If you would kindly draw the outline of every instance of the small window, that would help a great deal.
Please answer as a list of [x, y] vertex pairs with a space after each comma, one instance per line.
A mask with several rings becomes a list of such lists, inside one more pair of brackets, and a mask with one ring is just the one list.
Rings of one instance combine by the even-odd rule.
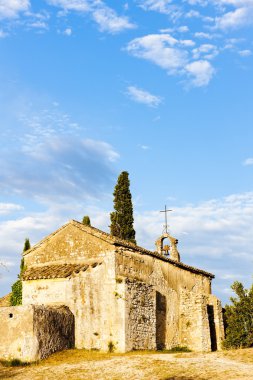
[[13, 314], [11, 312], [9, 315], [9, 318], [13, 318]]

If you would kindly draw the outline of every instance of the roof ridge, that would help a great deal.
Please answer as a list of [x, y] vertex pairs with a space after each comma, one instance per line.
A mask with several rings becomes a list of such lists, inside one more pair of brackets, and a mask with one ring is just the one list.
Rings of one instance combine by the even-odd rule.
[[47, 241], [53, 236], [71, 224], [83, 231], [93, 236], [97, 237], [114, 245], [119, 246], [137, 251], [142, 254], [146, 254], [157, 258], [170, 263], [174, 265], [193, 272], [202, 274], [209, 277], [214, 278], [215, 276], [211, 273], [205, 271], [188, 265], [181, 262], [178, 262], [164, 256], [155, 251], [151, 251], [144, 248], [126, 240], [120, 239], [114, 236], [95, 227], [91, 226], [85, 225], [81, 222], [71, 219], [66, 223], [55, 231], [49, 235], [33, 246], [28, 250], [23, 253], [23, 257], [28, 254], [43, 244]]
[[41, 245], [46, 241], [48, 240], [55, 235], [60, 231], [67, 227], [70, 223], [70, 221], [69, 221], [63, 225], [59, 228], [50, 234], [43, 238], [39, 242], [34, 245], [29, 249], [23, 252], [22, 255], [25, 256], [35, 249], [39, 247]]

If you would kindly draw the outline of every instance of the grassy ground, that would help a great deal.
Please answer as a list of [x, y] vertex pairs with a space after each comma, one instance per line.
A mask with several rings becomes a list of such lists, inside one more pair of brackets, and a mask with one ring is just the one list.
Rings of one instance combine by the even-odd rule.
[[253, 348], [251, 349], [226, 351], [222, 352], [204, 354], [198, 353], [179, 353], [173, 354], [154, 352], [133, 352], [126, 354], [103, 353], [91, 351], [79, 350], [71, 350], [58, 353], [39, 363], [24, 367], [5, 367], [0, 364], [0, 379], [31, 380], [98, 380], [170, 380], [253, 380]]

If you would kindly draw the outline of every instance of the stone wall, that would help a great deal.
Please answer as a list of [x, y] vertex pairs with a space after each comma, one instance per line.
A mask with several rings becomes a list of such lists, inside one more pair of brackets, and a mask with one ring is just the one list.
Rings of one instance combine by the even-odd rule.
[[125, 249], [121, 249], [119, 248], [116, 253], [116, 275], [121, 276], [119, 275], [129, 278], [134, 278], [140, 281], [153, 285], [163, 294], [170, 289], [177, 292], [179, 294], [181, 288], [185, 288], [190, 291], [194, 290], [197, 293], [209, 295], [211, 292], [211, 278], [200, 273], [194, 273], [191, 271], [177, 266], [176, 263], [172, 263], [160, 260], [158, 258], [142, 254]]
[[204, 295], [186, 291], [186, 290], [182, 288], [180, 296], [180, 328], [181, 344], [189, 348], [194, 351], [210, 351], [211, 349], [210, 329], [207, 306], [208, 302], [208, 297]]
[[215, 333], [216, 347], [216, 349], [221, 350], [222, 348], [222, 343], [224, 339], [224, 325], [222, 309], [221, 301], [215, 296], [211, 294], [208, 298], [208, 306], [212, 306], [213, 318], [213, 325], [214, 323], [213, 329], [213, 333]]
[[24, 362], [32, 362], [46, 357], [54, 352], [68, 348], [74, 347], [74, 319], [73, 315], [67, 307], [49, 308], [42, 306], [36, 306], [29, 305], [25, 306], [6, 307], [0, 309], [0, 358], [5, 360], [18, 359]]
[[151, 286], [155, 293], [156, 301], [155, 317], [156, 321], [156, 329], [154, 334], [157, 349], [169, 349], [181, 345], [185, 345], [194, 350], [201, 351], [207, 351], [211, 349], [211, 345], [207, 307], [209, 297], [211, 290], [211, 279], [207, 276], [184, 269], [172, 264], [150, 256], [138, 254], [125, 249], [118, 249], [116, 256], [116, 275], [120, 276], [146, 284], [145, 286]]
[[65, 349], [74, 348], [75, 344], [75, 326], [74, 315], [70, 312], [69, 308], [65, 306], [59, 307], [55, 307], [35, 306], [34, 309], [33, 326], [34, 324], [34, 335], [36, 336], [38, 344], [38, 354], [40, 359], [44, 359], [56, 351], [60, 351]]
[[127, 278], [125, 283], [126, 289], [125, 295], [126, 299], [126, 350], [140, 350], [145, 349], [149, 350], [156, 349], [156, 312], [155, 314], [156, 306], [156, 293], [151, 285], [128, 279]]
[[77, 273], [73, 273], [70, 277], [63, 279], [47, 279], [23, 281], [23, 303], [27, 304], [46, 305], [67, 305], [72, 312], [75, 318], [75, 344], [77, 348], [95, 349], [107, 351], [110, 344], [113, 344], [116, 351], [125, 352], [125, 308], [124, 304], [125, 290], [123, 281], [116, 281], [115, 274], [115, 256], [114, 252], [107, 252], [103, 261], [93, 265], [89, 265], [87, 270]]
[[[43, 240], [26, 253], [24, 253], [25, 267], [33, 266], [51, 263], [79, 263], [95, 257], [97, 258], [105, 255], [107, 251], [112, 250], [112, 245], [104, 239], [103, 232], [99, 232], [91, 227], [82, 225], [83, 224], [73, 221], [71, 221], [51, 235]], [[95, 232], [97, 236], [93, 236]]]

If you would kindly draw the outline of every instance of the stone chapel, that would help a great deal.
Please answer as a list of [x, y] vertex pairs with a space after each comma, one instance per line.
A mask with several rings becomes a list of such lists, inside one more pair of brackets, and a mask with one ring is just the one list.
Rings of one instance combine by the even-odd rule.
[[167, 233], [163, 234], [156, 242], [156, 250], [153, 252], [112, 236], [93, 227], [72, 220], [67, 223], [24, 253], [25, 271], [22, 276], [23, 292], [23, 302], [22, 306], [0, 308], [0, 358], [17, 358], [23, 361], [33, 361], [47, 356], [55, 351], [72, 347], [107, 351], [126, 352], [132, 350], [157, 350], [168, 349], [178, 346], [185, 346], [194, 351], [208, 351], [220, 349], [224, 334], [221, 302], [211, 293], [211, 283], [214, 275], [203, 270], [192, 267], [181, 262], [177, 246], [178, 241]]

